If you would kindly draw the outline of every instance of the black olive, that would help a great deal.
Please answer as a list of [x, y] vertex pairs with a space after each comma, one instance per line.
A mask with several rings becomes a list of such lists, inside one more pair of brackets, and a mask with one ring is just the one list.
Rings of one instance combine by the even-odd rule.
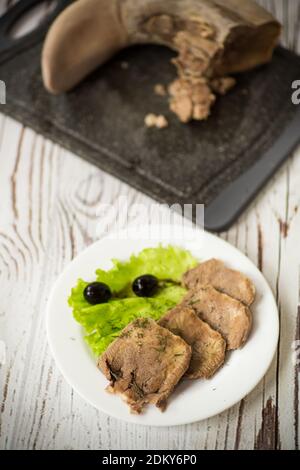
[[105, 283], [99, 282], [93, 282], [89, 284], [88, 284], [84, 290], [83, 294], [86, 301], [91, 304], [94, 305], [107, 302], [107, 301], [111, 299], [112, 295], [110, 288]]
[[132, 285], [132, 289], [135, 294], [140, 297], [150, 297], [155, 294], [157, 290], [159, 285], [158, 280], [155, 276], [149, 274], [145, 274], [145, 275], [140, 276], [133, 281]]

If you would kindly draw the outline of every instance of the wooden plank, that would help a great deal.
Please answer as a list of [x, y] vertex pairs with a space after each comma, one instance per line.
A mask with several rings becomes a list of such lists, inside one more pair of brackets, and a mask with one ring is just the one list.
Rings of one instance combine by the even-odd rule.
[[[232, 229], [220, 236], [242, 250], [260, 267], [275, 293], [280, 308], [281, 332], [278, 353], [264, 380], [243, 401], [224, 413], [203, 422], [175, 428], [152, 429], [131, 425], [106, 416], [87, 404], [71, 390], [58, 371], [49, 352], [45, 335], [44, 312], [50, 289], [57, 276], [68, 262], [87, 245], [105, 234], [105, 229], [113, 227], [112, 213], [102, 214], [100, 228], [97, 214], [103, 203], [117, 203], [120, 196], [125, 196], [130, 206], [136, 203], [151, 204], [150, 199], [39, 136], [12, 120], [0, 115], [0, 189], [1, 193], [0, 230], [0, 280], [4, 294], [0, 304], [0, 340], [6, 339], [7, 361], [0, 368], [0, 448], [37, 449], [81, 448], [86, 449], [208, 449], [299, 448], [299, 372], [292, 360], [292, 343], [297, 333], [297, 318], [300, 215], [300, 190], [299, 186], [300, 150], [271, 181], [260, 196]], [[300, 51], [300, 1], [266, 0], [261, 2], [274, 10], [277, 16], [285, 22], [284, 42]]]

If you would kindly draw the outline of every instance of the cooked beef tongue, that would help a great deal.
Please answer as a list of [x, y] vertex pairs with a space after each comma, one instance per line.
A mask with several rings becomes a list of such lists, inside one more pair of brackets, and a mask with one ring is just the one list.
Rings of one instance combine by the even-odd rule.
[[98, 366], [110, 382], [108, 390], [121, 395], [134, 413], [140, 413], [147, 403], [152, 403], [162, 410], [166, 407], [167, 400], [177, 383], [189, 367], [191, 356], [191, 348], [184, 340], [157, 324], [153, 319], [141, 318], [130, 323], [100, 357], [98, 361]]
[[225, 357], [226, 343], [221, 334], [214, 330], [205, 322], [199, 318], [193, 309], [179, 305], [168, 312], [160, 319], [159, 324], [185, 340], [192, 348], [192, 356], [189, 368], [185, 374], [189, 379], [204, 378], [210, 378], [223, 363]]
[[183, 277], [183, 284], [189, 289], [195, 288], [196, 286], [211, 285], [216, 289], [227, 294], [249, 306], [253, 303], [255, 296], [255, 287], [251, 280], [249, 279], [243, 274], [238, 271], [226, 267], [222, 261], [215, 259], [211, 259], [202, 263], [194, 268], [186, 272]]
[[211, 327], [219, 332], [227, 342], [227, 349], [238, 349], [246, 340], [250, 331], [252, 323], [252, 316], [249, 308], [239, 301], [226, 294], [222, 293], [211, 286], [200, 286], [188, 292], [184, 298], [182, 304], [191, 307], [203, 321], [206, 321]]

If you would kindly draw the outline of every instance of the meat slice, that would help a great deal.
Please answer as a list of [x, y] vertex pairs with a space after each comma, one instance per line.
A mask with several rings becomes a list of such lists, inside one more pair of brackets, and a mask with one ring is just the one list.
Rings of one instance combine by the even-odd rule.
[[226, 267], [222, 261], [215, 259], [211, 259], [202, 263], [194, 268], [186, 272], [183, 277], [183, 284], [189, 289], [195, 288], [196, 286], [211, 285], [216, 289], [229, 295], [249, 306], [253, 303], [255, 296], [255, 287], [251, 280], [238, 271]]
[[168, 312], [160, 319], [159, 324], [185, 340], [192, 348], [192, 355], [190, 365], [185, 375], [190, 379], [203, 378], [210, 378], [223, 363], [225, 357], [226, 343], [221, 334], [216, 331], [198, 317], [194, 310], [188, 307], [181, 306], [177, 306]]
[[191, 357], [191, 348], [184, 340], [157, 324], [153, 319], [141, 318], [130, 323], [100, 357], [98, 361], [98, 366], [110, 382], [108, 391], [121, 395], [134, 413], [140, 413], [147, 403], [153, 403], [163, 411], [166, 406], [167, 399], [180, 379], [188, 369]]
[[220, 333], [227, 342], [227, 349], [238, 349], [246, 340], [250, 331], [252, 323], [252, 316], [249, 308], [239, 301], [225, 294], [220, 292], [211, 286], [204, 286], [202, 287], [197, 287], [189, 292], [187, 294], [183, 300], [182, 304], [191, 307], [203, 321], [206, 321], [209, 325]]

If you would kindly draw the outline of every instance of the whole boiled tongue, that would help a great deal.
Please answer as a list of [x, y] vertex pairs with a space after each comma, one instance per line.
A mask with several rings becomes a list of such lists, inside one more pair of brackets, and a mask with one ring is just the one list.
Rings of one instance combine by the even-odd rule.
[[45, 41], [42, 56], [42, 73], [45, 86], [51, 93], [60, 93], [71, 89], [90, 73], [123, 48], [134, 44], [151, 43], [166, 45], [178, 52], [178, 56], [174, 61], [179, 77], [169, 86], [170, 100], [170, 108], [182, 122], [206, 119], [216, 98], [215, 93], [224, 94], [235, 85], [235, 80], [229, 75], [247, 70], [270, 61], [282, 28], [272, 15], [252, 0], [83, 0], [78, 0], [63, 11], [51, 26]]

